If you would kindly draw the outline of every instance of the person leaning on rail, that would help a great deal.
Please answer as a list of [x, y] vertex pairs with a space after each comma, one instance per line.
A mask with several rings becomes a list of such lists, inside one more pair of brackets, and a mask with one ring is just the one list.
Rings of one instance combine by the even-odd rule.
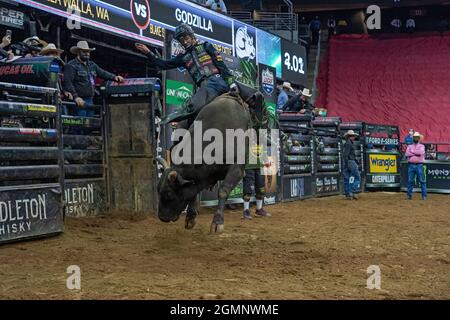
[[285, 106], [289, 99], [288, 91], [289, 92], [294, 92], [294, 90], [289, 82], [284, 82], [278, 96], [277, 103], [277, 112], [281, 112], [283, 111]]
[[407, 198], [408, 200], [412, 200], [413, 189], [416, 178], [417, 178], [421, 188], [422, 199], [426, 201], [427, 195], [427, 191], [425, 179], [424, 165], [425, 159], [425, 146], [419, 142], [423, 137], [419, 132], [415, 132], [413, 136], [413, 144], [407, 146], [406, 155], [408, 162], [408, 175]]
[[96, 48], [90, 48], [88, 43], [85, 41], [79, 41], [76, 46], [73, 46], [70, 50], [71, 53], [77, 55], [77, 57], [66, 64], [64, 70], [64, 87], [65, 91], [70, 93], [74, 100], [77, 106], [77, 116], [88, 117], [92, 117], [94, 114], [94, 110], [85, 110], [86, 105], [93, 105], [93, 101], [95, 90], [95, 80], [97, 76], [105, 80], [110, 80], [118, 82], [123, 82], [123, 77], [111, 73], [101, 68], [89, 58], [91, 53]]

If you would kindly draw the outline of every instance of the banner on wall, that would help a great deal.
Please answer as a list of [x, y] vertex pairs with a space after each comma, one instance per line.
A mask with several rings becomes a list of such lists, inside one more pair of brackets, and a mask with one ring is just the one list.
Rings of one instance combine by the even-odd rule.
[[256, 43], [257, 51], [257, 59], [258, 63], [264, 64], [272, 67], [276, 69], [276, 77], [280, 78], [282, 77], [281, 54], [281, 38], [273, 34], [258, 29], [256, 30], [257, 40], [257, 45]]
[[12, 9], [5, 6], [0, 6], [0, 25], [4, 25], [4, 26], [16, 28], [20, 29], [24, 29], [24, 25], [28, 18], [27, 17], [24, 13], [16, 8]]
[[[424, 173], [426, 186], [428, 191], [432, 192], [445, 193], [450, 193], [450, 165], [448, 162], [433, 160], [426, 160], [424, 167]], [[401, 175], [402, 177], [401, 182], [403, 191], [406, 191], [408, 180], [408, 163], [404, 160], [401, 167]], [[414, 183], [414, 189], [419, 189], [420, 187], [417, 177]]]
[[0, 191], [0, 243], [5, 241], [10, 241], [22, 238], [28, 238], [63, 232], [64, 228], [61, 197], [57, 189], [43, 188], [36, 189], [26, 189], [18, 190]]
[[220, 15], [187, 1], [171, 0], [133, 0], [129, 1], [117, 0], [98, 1], [94, 0], [17, 0], [17, 2], [26, 5], [67, 18], [70, 24], [78, 21], [86, 25], [112, 33], [149, 43], [163, 47], [166, 30], [172, 30], [181, 23], [189, 24], [199, 37], [224, 47], [232, 48], [232, 29], [233, 19], [226, 16]]
[[235, 21], [234, 24], [233, 34], [234, 40], [234, 50], [235, 56], [238, 60], [240, 68], [243, 74], [243, 83], [249, 86], [249, 87], [256, 88], [257, 84], [256, 80], [258, 75], [257, 71], [256, 54], [256, 29], [252, 27], [237, 21]]
[[259, 62], [258, 69], [258, 74], [259, 72], [258, 79], [259, 83], [258, 84], [259, 90], [263, 95], [266, 103], [271, 113], [276, 113], [276, 103], [277, 99], [276, 88], [276, 69], [273, 67], [260, 63]]
[[366, 187], [400, 187], [400, 171], [399, 154], [395, 153], [382, 152], [376, 152], [374, 150], [366, 153]]

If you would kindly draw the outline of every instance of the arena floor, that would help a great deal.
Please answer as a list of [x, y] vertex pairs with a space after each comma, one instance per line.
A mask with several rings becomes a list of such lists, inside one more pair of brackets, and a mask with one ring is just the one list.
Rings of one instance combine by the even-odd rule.
[[[195, 228], [190, 231], [183, 229], [184, 223], [180, 220], [174, 224], [163, 224], [153, 217], [131, 217], [117, 215], [101, 218], [67, 219], [65, 234], [56, 237], [0, 246], [0, 299], [324, 299], [450, 299], [450, 195], [431, 195], [425, 203], [417, 197], [412, 201], [405, 201], [405, 194], [383, 193], [367, 193], [360, 196], [360, 201], [347, 201], [339, 197], [322, 198], [269, 206], [273, 217], [242, 221], [240, 211], [226, 212], [225, 232], [221, 235], [209, 235], [210, 209], [203, 209]], [[81, 267], [81, 291], [71, 291], [66, 288], [67, 268], [70, 264]], [[370, 265], [378, 265], [381, 270], [381, 290], [366, 289], [367, 269]]]

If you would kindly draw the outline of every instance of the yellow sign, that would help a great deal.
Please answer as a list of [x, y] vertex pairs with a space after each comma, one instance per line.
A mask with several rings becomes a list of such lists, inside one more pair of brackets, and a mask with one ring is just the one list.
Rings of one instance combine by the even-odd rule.
[[56, 111], [56, 106], [43, 105], [39, 105], [35, 104], [37, 105], [28, 105], [27, 108], [28, 111], [33, 111], [44, 112], [55, 113]]
[[370, 173], [394, 173], [394, 174], [398, 172], [397, 167], [397, 156], [395, 155], [379, 154], [369, 154], [369, 169]]

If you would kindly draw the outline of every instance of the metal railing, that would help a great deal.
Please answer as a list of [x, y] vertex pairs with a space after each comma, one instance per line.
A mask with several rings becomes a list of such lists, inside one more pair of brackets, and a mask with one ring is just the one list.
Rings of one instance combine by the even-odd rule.
[[233, 18], [240, 21], [247, 23], [252, 24], [253, 19], [252, 12], [248, 11], [229, 11], [228, 14]]

